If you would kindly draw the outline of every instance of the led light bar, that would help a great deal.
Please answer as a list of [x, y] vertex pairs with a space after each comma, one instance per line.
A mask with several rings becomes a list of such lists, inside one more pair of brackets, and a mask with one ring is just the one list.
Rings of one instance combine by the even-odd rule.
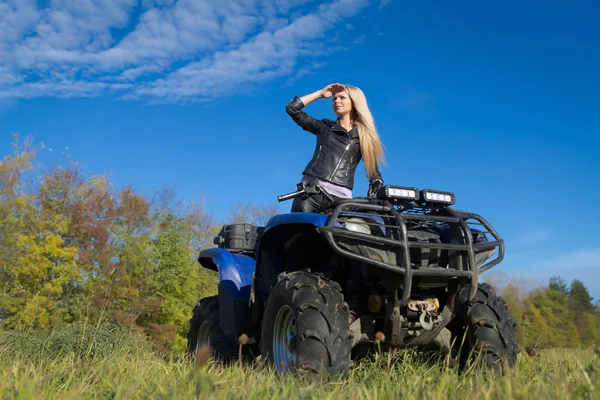
[[387, 198], [395, 199], [418, 200], [419, 198], [419, 192], [417, 188], [405, 187], [394, 186], [386, 185], [385, 188], [385, 194]]
[[455, 195], [451, 192], [446, 192], [436, 191], [425, 189], [421, 191], [421, 201], [429, 203], [439, 203], [443, 204], [452, 205], [455, 203]]

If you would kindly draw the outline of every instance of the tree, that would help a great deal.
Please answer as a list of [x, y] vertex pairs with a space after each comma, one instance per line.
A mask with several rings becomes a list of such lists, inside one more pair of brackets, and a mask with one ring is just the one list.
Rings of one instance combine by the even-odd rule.
[[579, 333], [581, 342], [583, 345], [590, 346], [596, 345], [600, 343], [600, 333], [598, 330], [597, 319], [595, 315], [591, 313], [584, 312], [580, 312], [575, 315], [574, 322], [576, 326]]
[[554, 276], [549, 279], [549, 283], [548, 287], [549, 289], [557, 292], [563, 294], [568, 294], [567, 284], [565, 280], [561, 277], [557, 276]]
[[115, 215], [115, 202], [110, 192], [108, 178], [102, 175], [88, 177], [81, 173], [79, 165], [75, 163], [64, 165], [56, 165], [43, 176], [35, 198], [43, 215], [59, 215], [66, 219], [68, 225], [61, 235], [64, 242], [77, 249], [77, 268], [85, 284], [74, 289], [69, 299], [73, 313], [77, 313], [81, 316], [91, 313], [92, 317], [102, 315], [106, 308], [106, 292], [115, 270], [115, 252], [113, 246], [111, 229]]
[[68, 226], [68, 220], [61, 216], [48, 214], [40, 215], [31, 198], [25, 195], [21, 195], [8, 203], [11, 213], [3, 213], [0, 223], [7, 234], [3, 234], [1, 247], [10, 248], [10, 252], [4, 253], [0, 262], [3, 277], [0, 312], [2, 316], [2, 323], [6, 328], [24, 326], [46, 328], [72, 319], [68, 294], [72, 288], [79, 287], [83, 284], [76, 265], [77, 248], [65, 243], [62, 236]]
[[521, 345], [525, 346], [540, 347], [548, 345], [552, 339], [552, 331], [545, 318], [542, 310], [534, 305], [533, 303], [528, 303], [527, 308], [525, 313], [526, 319], [522, 320], [517, 329], [518, 331], [518, 339]]
[[187, 208], [185, 216], [187, 229], [190, 234], [189, 246], [193, 254], [197, 255], [202, 250], [207, 248], [214, 247], [213, 238], [217, 236], [220, 228], [216, 223], [213, 217], [205, 208], [202, 203], [191, 203]]
[[191, 311], [197, 301], [200, 294], [199, 280], [200, 268], [199, 264], [195, 262], [188, 246], [189, 240], [189, 232], [186, 232], [184, 218], [173, 213], [169, 210], [161, 210], [155, 215], [157, 231], [153, 241], [156, 251], [156, 259], [153, 265], [154, 269], [148, 277], [147, 293], [160, 298], [159, 311], [155, 318], [149, 319], [146, 323], [154, 339], [166, 347], [173, 346], [178, 349], [185, 348], [185, 336]]
[[4, 157], [0, 164], [0, 202], [4, 203], [13, 199], [21, 194], [26, 183], [22, 178], [25, 173], [33, 168], [32, 161], [35, 157], [36, 153], [32, 145], [31, 140], [27, 139], [22, 143], [17, 135], [13, 135], [14, 139], [12, 143], [13, 153]]
[[32, 181], [23, 181], [24, 173], [32, 168], [32, 162], [36, 154], [28, 140], [23, 145], [15, 135], [12, 155], [5, 156], [0, 164], [0, 323], [5, 327], [28, 326], [46, 328], [58, 323], [72, 319], [68, 294], [71, 289], [82, 285], [81, 277], [78, 273], [75, 261], [77, 249], [64, 241], [63, 236], [68, 229], [69, 219], [56, 212], [41, 213], [35, 197], [26, 192], [27, 186]]
[[143, 321], [155, 315], [161, 300], [146, 289], [148, 279], [153, 270], [156, 257], [156, 250], [152, 241], [152, 221], [150, 213], [150, 203], [144, 197], [137, 193], [130, 187], [125, 187], [116, 193], [114, 217], [110, 228], [111, 234], [111, 252], [112, 256], [110, 273], [101, 277], [95, 286], [95, 304], [103, 309], [112, 322], [134, 328], [144, 330]]
[[[568, 302], [568, 295], [555, 290], [548, 288], [536, 290], [531, 295], [529, 300], [534, 309], [539, 312], [539, 318], [543, 320], [547, 328], [546, 334], [541, 336], [541, 340], [543, 345], [555, 347], [567, 347], [576, 345], [580, 343], [580, 336], [574, 321], [575, 314], [569, 309]], [[531, 312], [530, 316], [535, 316]], [[531, 306], [528, 310], [532, 311]]]
[[248, 205], [240, 203], [235, 207], [231, 208], [231, 214], [228, 221], [229, 224], [238, 223], [246, 223], [261, 226], [265, 226], [270, 218], [280, 213], [279, 206], [266, 206]]
[[576, 279], [572, 281], [569, 292], [569, 305], [571, 309], [577, 312], [589, 313], [593, 313], [595, 311], [595, 307], [593, 303], [593, 299], [590, 295], [588, 290], [584, 284], [579, 280]]

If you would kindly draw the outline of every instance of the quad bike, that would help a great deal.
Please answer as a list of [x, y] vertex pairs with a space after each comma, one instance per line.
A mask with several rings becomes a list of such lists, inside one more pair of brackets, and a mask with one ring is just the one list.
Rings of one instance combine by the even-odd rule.
[[306, 370], [321, 373], [337, 373], [349, 369], [362, 352], [377, 343], [380, 349], [413, 348], [441, 351], [462, 370], [470, 365], [491, 368], [501, 374], [515, 366], [519, 350], [515, 338], [516, 323], [509, 315], [506, 304], [490, 285], [478, 283], [478, 276], [501, 262], [504, 256], [504, 242], [487, 221], [478, 215], [453, 209], [454, 193], [388, 185], [364, 198], [355, 198], [334, 202], [320, 186], [302, 182], [296, 192], [277, 197], [279, 201], [323, 193], [331, 202], [312, 213], [295, 212], [276, 215], [263, 227], [246, 224], [225, 225], [215, 240], [217, 247], [202, 250], [198, 259], [202, 266], [219, 273], [218, 295], [200, 300], [194, 311], [188, 335], [188, 350], [193, 353], [199, 346], [209, 345], [217, 359], [227, 361], [237, 358], [240, 336], [251, 357], [260, 355], [280, 373]]

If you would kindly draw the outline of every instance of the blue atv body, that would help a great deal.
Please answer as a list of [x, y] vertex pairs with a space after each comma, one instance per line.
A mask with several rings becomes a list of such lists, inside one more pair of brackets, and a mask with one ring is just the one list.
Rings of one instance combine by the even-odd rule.
[[[222, 360], [235, 358], [241, 336], [250, 355], [262, 354], [280, 373], [300, 369], [334, 373], [348, 369], [363, 349], [373, 345], [379, 333], [385, 336], [384, 347], [419, 347], [443, 350], [449, 357], [458, 357], [464, 367], [470, 357], [457, 351], [450, 342], [453, 337], [466, 332], [469, 339], [467, 349], [474, 349], [477, 341], [487, 340], [494, 351], [482, 359], [489, 366], [499, 360], [508, 360], [504, 365], [513, 366], [518, 349], [514, 340], [514, 323], [503, 304], [489, 286], [478, 284], [478, 276], [501, 261], [504, 254], [504, 242], [488, 223], [478, 215], [455, 210], [440, 202], [397, 198], [387, 194], [395, 192], [386, 186], [376, 199], [357, 198], [332, 204], [330, 208], [312, 213], [287, 213], [273, 216], [264, 227], [242, 224], [225, 226], [215, 243], [219, 246], [201, 251], [198, 259], [202, 266], [219, 273], [218, 295], [201, 300], [195, 309], [188, 338], [189, 351], [193, 351], [203, 343], [211, 345]], [[490, 330], [475, 327], [475, 319], [489, 320]], [[500, 324], [505, 330], [490, 336]], [[429, 193], [416, 192], [421, 200]], [[478, 302], [486, 308], [477, 307], [475, 314], [473, 308]]]

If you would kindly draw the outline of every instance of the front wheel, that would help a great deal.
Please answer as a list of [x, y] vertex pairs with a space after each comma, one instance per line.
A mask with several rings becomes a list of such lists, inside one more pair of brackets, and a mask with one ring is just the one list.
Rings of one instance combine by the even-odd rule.
[[267, 302], [262, 323], [261, 344], [261, 355], [280, 373], [286, 373], [298, 370], [307, 370], [313, 372], [334, 374], [348, 369], [351, 364], [352, 335], [349, 326], [349, 309], [343, 298], [339, 284], [316, 274], [304, 271], [279, 274], [278, 282], [272, 290]]
[[209, 346], [215, 359], [226, 362], [230, 361], [236, 357], [235, 349], [231, 344], [228, 338], [226, 337], [219, 324], [219, 307], [218, 296], [210, 296], [212, 297], [203, 298], [194, 309], [194, 314], [190, 321], [190, 326], [187, 337], [188, 341], [188, 353], [193, 355], [198, 347]]
[[516, 340], [516, 323], [510, 316], [505, 301], [497, 295], [490, 284], [479, 284], [475, 301], [471, 304], [468, 300], [469, 286], [460, 291], [457, 317], [451, 322], [455, 354], [459, 362], [459, 368], [463, 370], [473, 363], [477, 369], [485, 368], [501, 374], [515, 367], [519, 350]]

